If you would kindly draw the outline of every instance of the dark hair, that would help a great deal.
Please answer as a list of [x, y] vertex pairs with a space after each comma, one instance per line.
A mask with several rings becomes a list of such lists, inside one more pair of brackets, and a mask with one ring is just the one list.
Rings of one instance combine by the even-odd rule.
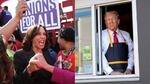
[[75, 32], [73, 28], [69, 27], [65, 27], [61, 29], [60, 28], [59, 34], [58, 34], [60, 38], [62, 38], [67, 41], [74, 42], [75, 42]]
[[3, 39], [1, 35], [0, 37], [0, 84], [12, 84], [14, 75], [14, 67], [12, 61], [11, 61], [6, 53], [6, 47], [3, 41]]
[[4, 9], [7, 10], [8, 10], [8, 6], [4, 6]]
[[8, 41], [8, 44], [12, 44], [11, 43], [15, 44], [15, 41]]
[[30, 27], [28, 28], [30, 29], [28, 29], [26, 34], [23, 40], [23, 46], [22, 46], [25, 51], [30, 51], [32, 47], [32, 41], [34, 37], [38, 34], [41, 27], [44, 28], [44, 29], [46, 33], [46, 41], [44, 49], [46, 49], [50, 46], [49, 39], [48, 41], [49, 37], [47, 31], [45, 27], [41, 25], [34, 25]]

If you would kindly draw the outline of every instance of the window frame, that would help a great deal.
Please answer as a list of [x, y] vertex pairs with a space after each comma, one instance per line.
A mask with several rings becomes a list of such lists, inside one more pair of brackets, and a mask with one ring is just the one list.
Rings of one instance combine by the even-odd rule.
[[[81, 24], [80, 24], [80, 21], [82, 21], [83, 18], [85, 19], [85, 18], [90, 18], [90, 21], [91, 21], [91, 8], [87, 7], [87, 8], [84, 8], [76, 11], [76, 21], [77, 21], [77, 25], [76, 28], [80, 28], [80, 26]], [[78, 50], [79, 54], [82, 54], [83, 53], [82, 48], [83, 46], [81, 46], [81, 44], [82, 43], [81, 40], [79, 40], [81, 38], [81, 34], [80, 33], [78, 33], [78, 35], [74, 37], [76, 37], [76, 41], [78, 41], [78, 42], [76, 42], [77, 45], [76, 46]], [[84, 67], [82, 66], [82, 70], [79, 70], [79, 73], [76, 73], [76, 75], [89, 75], [90, 74], [93, 73], [93, 69], [91, 70], [91, 72], [87, 72], [87, 73], [81, 73]], [[80, 56], [79, 57], [80, 60], [79, 61], [86, 61], [86, 60], [83, 60], [83, 57]], [[79, 30], [77, 32], [80, 32], [80, 29], [76, 29], [76, 30]], [[91, 46], [92, 46], [92, 44], [90, 46], [91, 47], [91, 52], [92, 52], [92, 47]], [[93, 58], [91, 58], [91, 60], [87, 60], [87, 61], [91, 61]], [[90, 35], [91, 37], [90, 38], [91, 38], [91, 40], [92, 40], [92, 37], [91, 34]], [[92, 24], [89, 24], [92, 25]], [[92, 41], [91, 42], [92, 43]], [[90, 27], [91, 28], [91, 27]], [[91, 29], [92, 30], [92, 29]], [[80, 46], [79, 45], [80, 45]], [[81, 63], [81, 62], [80, 63]], [[92, 66], [92, 65], [91, 65]]]
[[[102, 3], [98, 5], [92, 5], [91, 8], [91, 12], [92, 28], [91, 26], [92, 30], [92, 57], [93, 73], [91, 75], [81, 74], [76, 74], [75, 81], [77, 83], [81, 83], [98, 82], [107, 82], [124, 81], [138, 81], [140, 76], [139, 65], [139, 60], [138, 43], [138, 32], [137, 28], [138, 30], [137, 23], [137, 13], [136, 4], [136, 0], [125, 0], [121, 1], [117, 0], [119, 1], [108, 3], [109, 4], [103, 3]], [[97, 13], [100, 13], [100, 6], [103, 6], [115, 4], [123, 3], [126, 2], [131, 2], [132, 6], [132, 18], [133, 22], [132, 20], [133, 26], [132, 24], [133, 28], [133, 36], [134, 52], [134, 62], [135, 74], [123, 75], [99, 75], [99, 73], [102, 73], [101, 62], [99, 62], [99, 68], [100, 68], [99, 72], [97, 72], [96, 59], [97, 54], [96, 52], [96, 9], [98, 9], [98, 12]], [[102, 60], [101, 51], [101, 32], [100, 28], [101, 30], [101, 26], [102, 25], [98, 24], [98, 36], [99, 44], [98, 42], [99, 48], [99, 60]], [[98, 23], [102, 22], [100, 20], [100, 19], [98, 19]], [[100, 18], [100, 14], [98, 14], [98, 18]]]

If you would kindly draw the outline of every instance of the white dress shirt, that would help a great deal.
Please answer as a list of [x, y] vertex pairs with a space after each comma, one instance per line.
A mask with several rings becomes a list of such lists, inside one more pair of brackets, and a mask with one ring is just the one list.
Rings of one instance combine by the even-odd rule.
[[[110, 67], [106, 58], [105, 55], [108, 49], [110, 43], [109, 34], [108, 36], [108, 31], [109, 31], [112, 41], [113, 42], [114, 37], [113, 39], [114, 34], [113, 36], [113, 31], [109, 30], [110, 29], [106, 29], [102, 31], [102, 61], [103, 69], [104, 73], [108, 75], [109, 74], [114, 70]], [[117, 29], [116, 33], [117, 31], [117, 36], [119, 43], [122, 42], [124, 42], [124, 38], [125, 39], [128, 46], [128, 53], [129, 51], [128, 56], [128, 64], [127, 69], [131, 69], [132, 71], [134, 63], [133, 59], [134, 61], [133, 48], [133, 43], [128, 32], [118, 29]]]

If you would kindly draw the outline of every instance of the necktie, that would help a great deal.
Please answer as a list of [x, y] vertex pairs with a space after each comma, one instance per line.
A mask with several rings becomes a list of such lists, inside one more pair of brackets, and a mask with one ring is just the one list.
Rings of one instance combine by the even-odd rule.
[[118, 43], [117, 33], [118, 32], [114, 31], [114, 43]]

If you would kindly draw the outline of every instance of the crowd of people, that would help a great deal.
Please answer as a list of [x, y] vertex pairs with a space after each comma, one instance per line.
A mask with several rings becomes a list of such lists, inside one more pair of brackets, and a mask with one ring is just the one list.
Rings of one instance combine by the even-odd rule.
[[[14, 35], [11, 34], [15, 31], [18, 24], [24, 13], [24, 11], [26, 11], [28, 7], [26, 1], [22, 0], [19, 0], [19, 1], [16, 8], [16, 13], [15, 17], [10, 19], [6, 24], [1, 26], [0, 31], [0, 42], [1, 47], [0, 52], [0, 66], [3, 68], [0, 68], [0, 84], [52, 84], [74, 84], [75, 82], [75, 74], [73, 68], [75, 66], [74, 59], [71, 58], [74, 58], [74, 36], [75, 32], [73, 28], [61, 28], [58, 37], [58, 42], [59, 44], [63, 44], [64, 42], [67, 44], [62, 46], [62, 52], [63, 50], [65, 55], [66, 61], [65, 59], [61, 62], [62, 68], [58, 67], [56, 61], [59, 61], [59, 55], [57, 55], [49, 45], [50, 45], [48, 32], [44, 26], [40, 25], [34, 25], [28, 28], [28, 30], [23, 39], [22, 46], [22, 48], [14, 52], [12, 52], [11, 47], [15, 44], [16, 40], [14, 36]], [[71, 67], [71, 71], [69, 68], [65, 68], [69, 65], [64, 64], [66, 63], [67, 60], [72, 63], [68, 67]]]

